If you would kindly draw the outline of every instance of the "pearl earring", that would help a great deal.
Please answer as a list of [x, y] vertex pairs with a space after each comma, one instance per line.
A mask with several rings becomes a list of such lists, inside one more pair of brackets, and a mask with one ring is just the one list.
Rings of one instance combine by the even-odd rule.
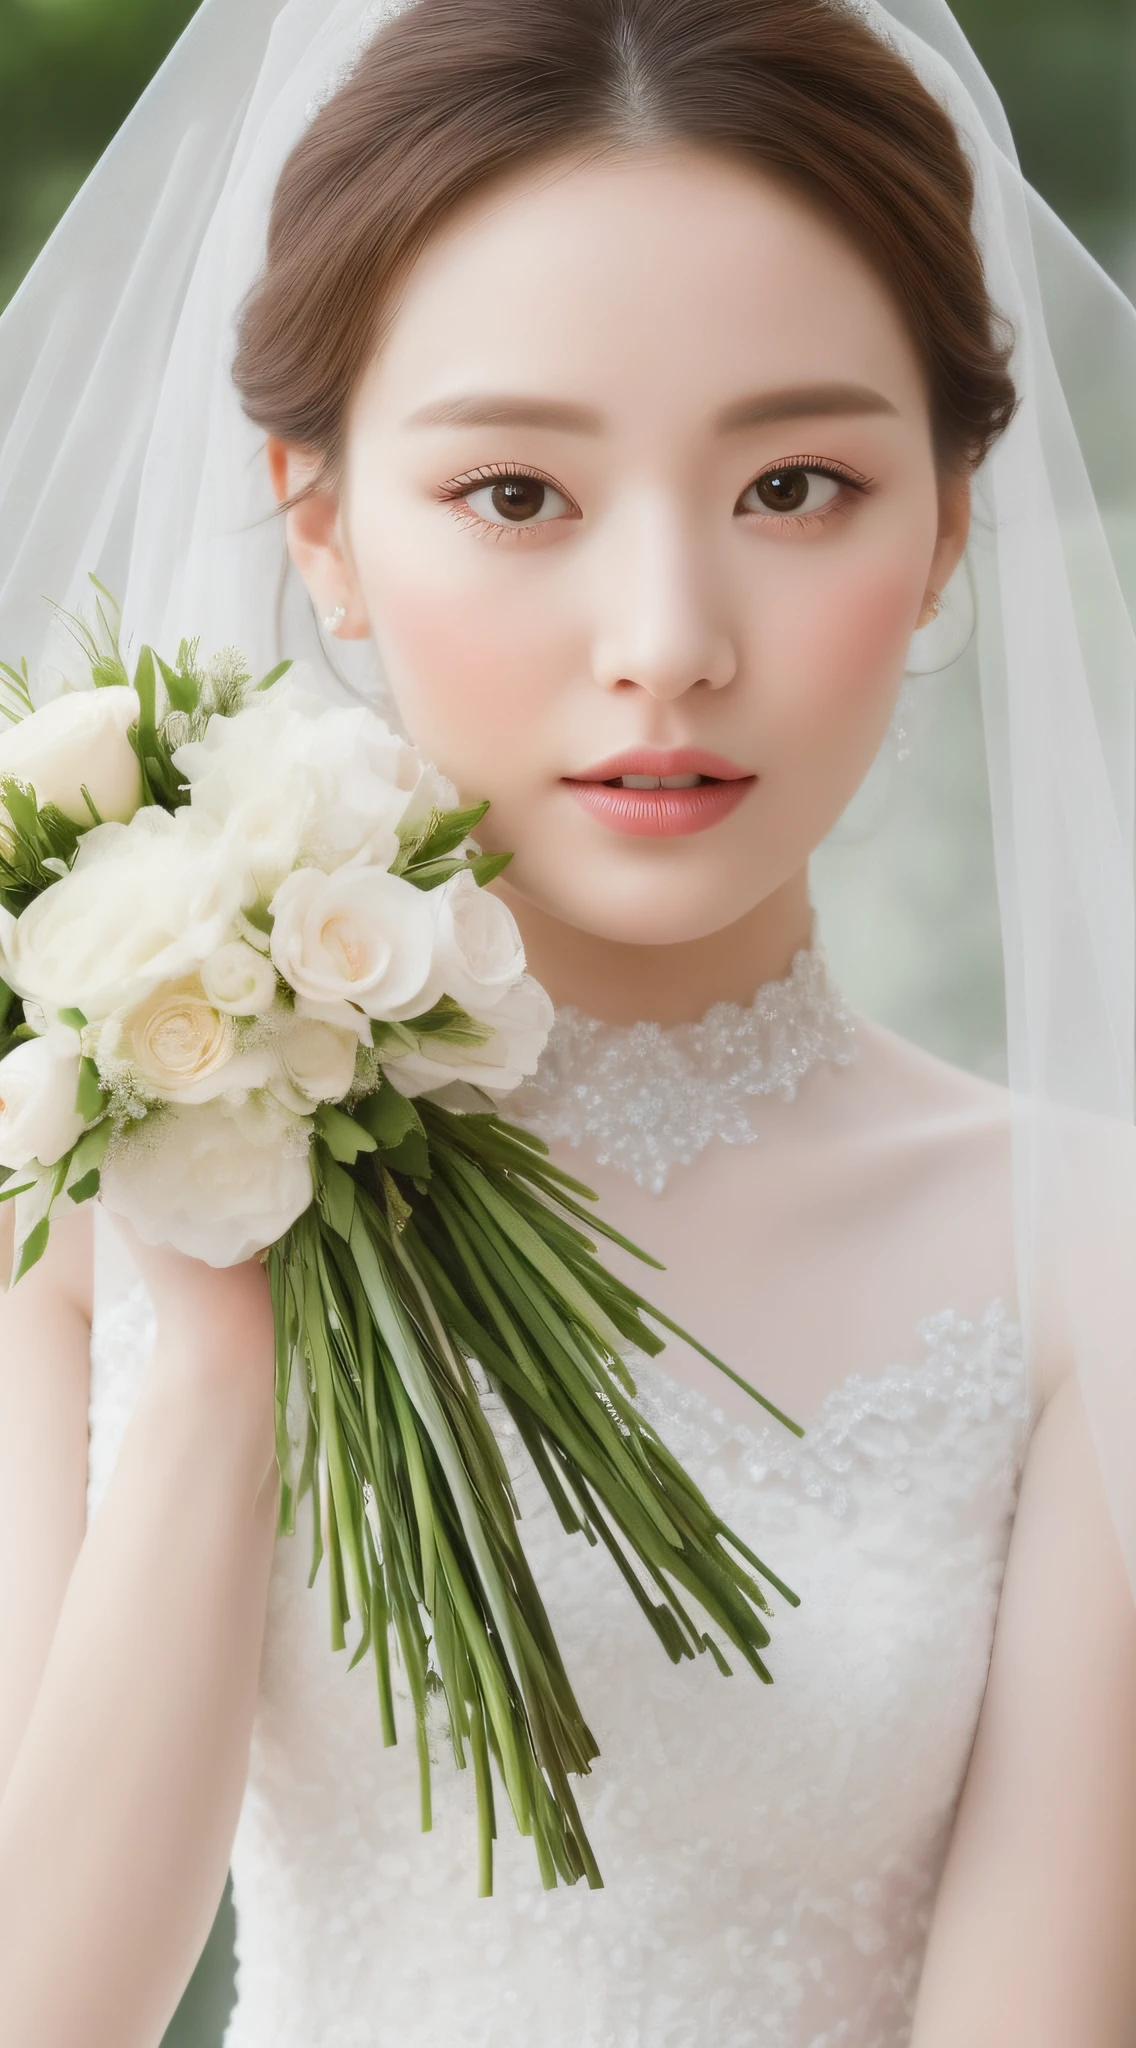
[[336, 634], [346, 617], [346, 607], [338, 603], [323, 619], [323, 626], [329, 634]]
[[975, 600], [965, 555], [943, 589], [930, 599], [932, 617], [912, 634], [904, 671], [909, 675], [927, 675], [949, 667], [961, 654], [971, 639], [975, 622]]

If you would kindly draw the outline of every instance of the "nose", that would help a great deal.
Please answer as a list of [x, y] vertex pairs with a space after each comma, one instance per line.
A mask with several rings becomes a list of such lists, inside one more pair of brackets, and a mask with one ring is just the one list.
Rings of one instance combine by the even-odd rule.
[[604, 690], [638, 687], [660, 701], [673, 701], [695, 687], [718, 689], [728, 685], [738, 669], [735, 644], [709, 587], [702, 556], [689, 520], [658, 499], [641, 499], [605, 537], [603, 595], [593, 646], [593, 678]]

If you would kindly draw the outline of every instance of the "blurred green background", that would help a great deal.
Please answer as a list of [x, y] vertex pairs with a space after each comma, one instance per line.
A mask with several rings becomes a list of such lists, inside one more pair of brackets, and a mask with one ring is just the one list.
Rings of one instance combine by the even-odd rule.
[[[1009, 114], [1026, 174], [1131, 297], [1136, 297], [1136, 0], [957, 0], [954, 11], [993, 79]], [[93, 162], [194, 11], [194, 0], [0, 0], [0, 307], [7, 302]], [[232, 1997], [232, 1909], [227, 1893], [212, 1935], [163, 2048], [218, 2048]], [[976, 1023], [968, 1046], [940, 1045], [937, 1049], [975, 1065], [987, 1064], [982, 1044], [997, 1041], [995, 929], [975, 939]], [[977, 719], [973, 699], [959, 690], [951, 714], [961, 729]], [[922, 803], [928, 793], [913, 781], [906, 803]], [[838, 887], [822, 870], [821, 897]], [[902, 1002], [893, 1020], [903, 1029]]]

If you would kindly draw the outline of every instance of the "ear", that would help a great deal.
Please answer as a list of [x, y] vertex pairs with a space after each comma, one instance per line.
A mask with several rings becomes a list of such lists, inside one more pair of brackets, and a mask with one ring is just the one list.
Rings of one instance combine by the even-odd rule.
[[285, 515], [287, 545], [292, 559], [307, 588], [321, 620], [342, 607], [343, 617], [334, 630], [337, 638], [368, 638], [371, 630], [349, 556], [344, 548], [337, 492], [319, 481], [321, 462], [318, 455], [270, 436], [266, 445], [269, 471], [277, 502], [288, 506]]
[[961, 559], [967, 543], [971, 513], [971, 475], [967, 468], [958, 468], [944, 472], [939, 484], [939, 530], [923, 604], [916, 624], [922, 626], [930, 621], [933, 597], [942, 591]]

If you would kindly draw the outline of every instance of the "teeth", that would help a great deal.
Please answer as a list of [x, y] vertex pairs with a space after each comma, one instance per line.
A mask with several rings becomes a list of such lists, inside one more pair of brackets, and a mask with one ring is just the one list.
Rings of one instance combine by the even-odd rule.
[[698, 786], [704, 779], [699, 773], [659, 777], [658, 776], [626, 774], [619, 778], [619, 785], [627, 789], [652, 790], [660, 788], [669, 789], [683, 789]]

